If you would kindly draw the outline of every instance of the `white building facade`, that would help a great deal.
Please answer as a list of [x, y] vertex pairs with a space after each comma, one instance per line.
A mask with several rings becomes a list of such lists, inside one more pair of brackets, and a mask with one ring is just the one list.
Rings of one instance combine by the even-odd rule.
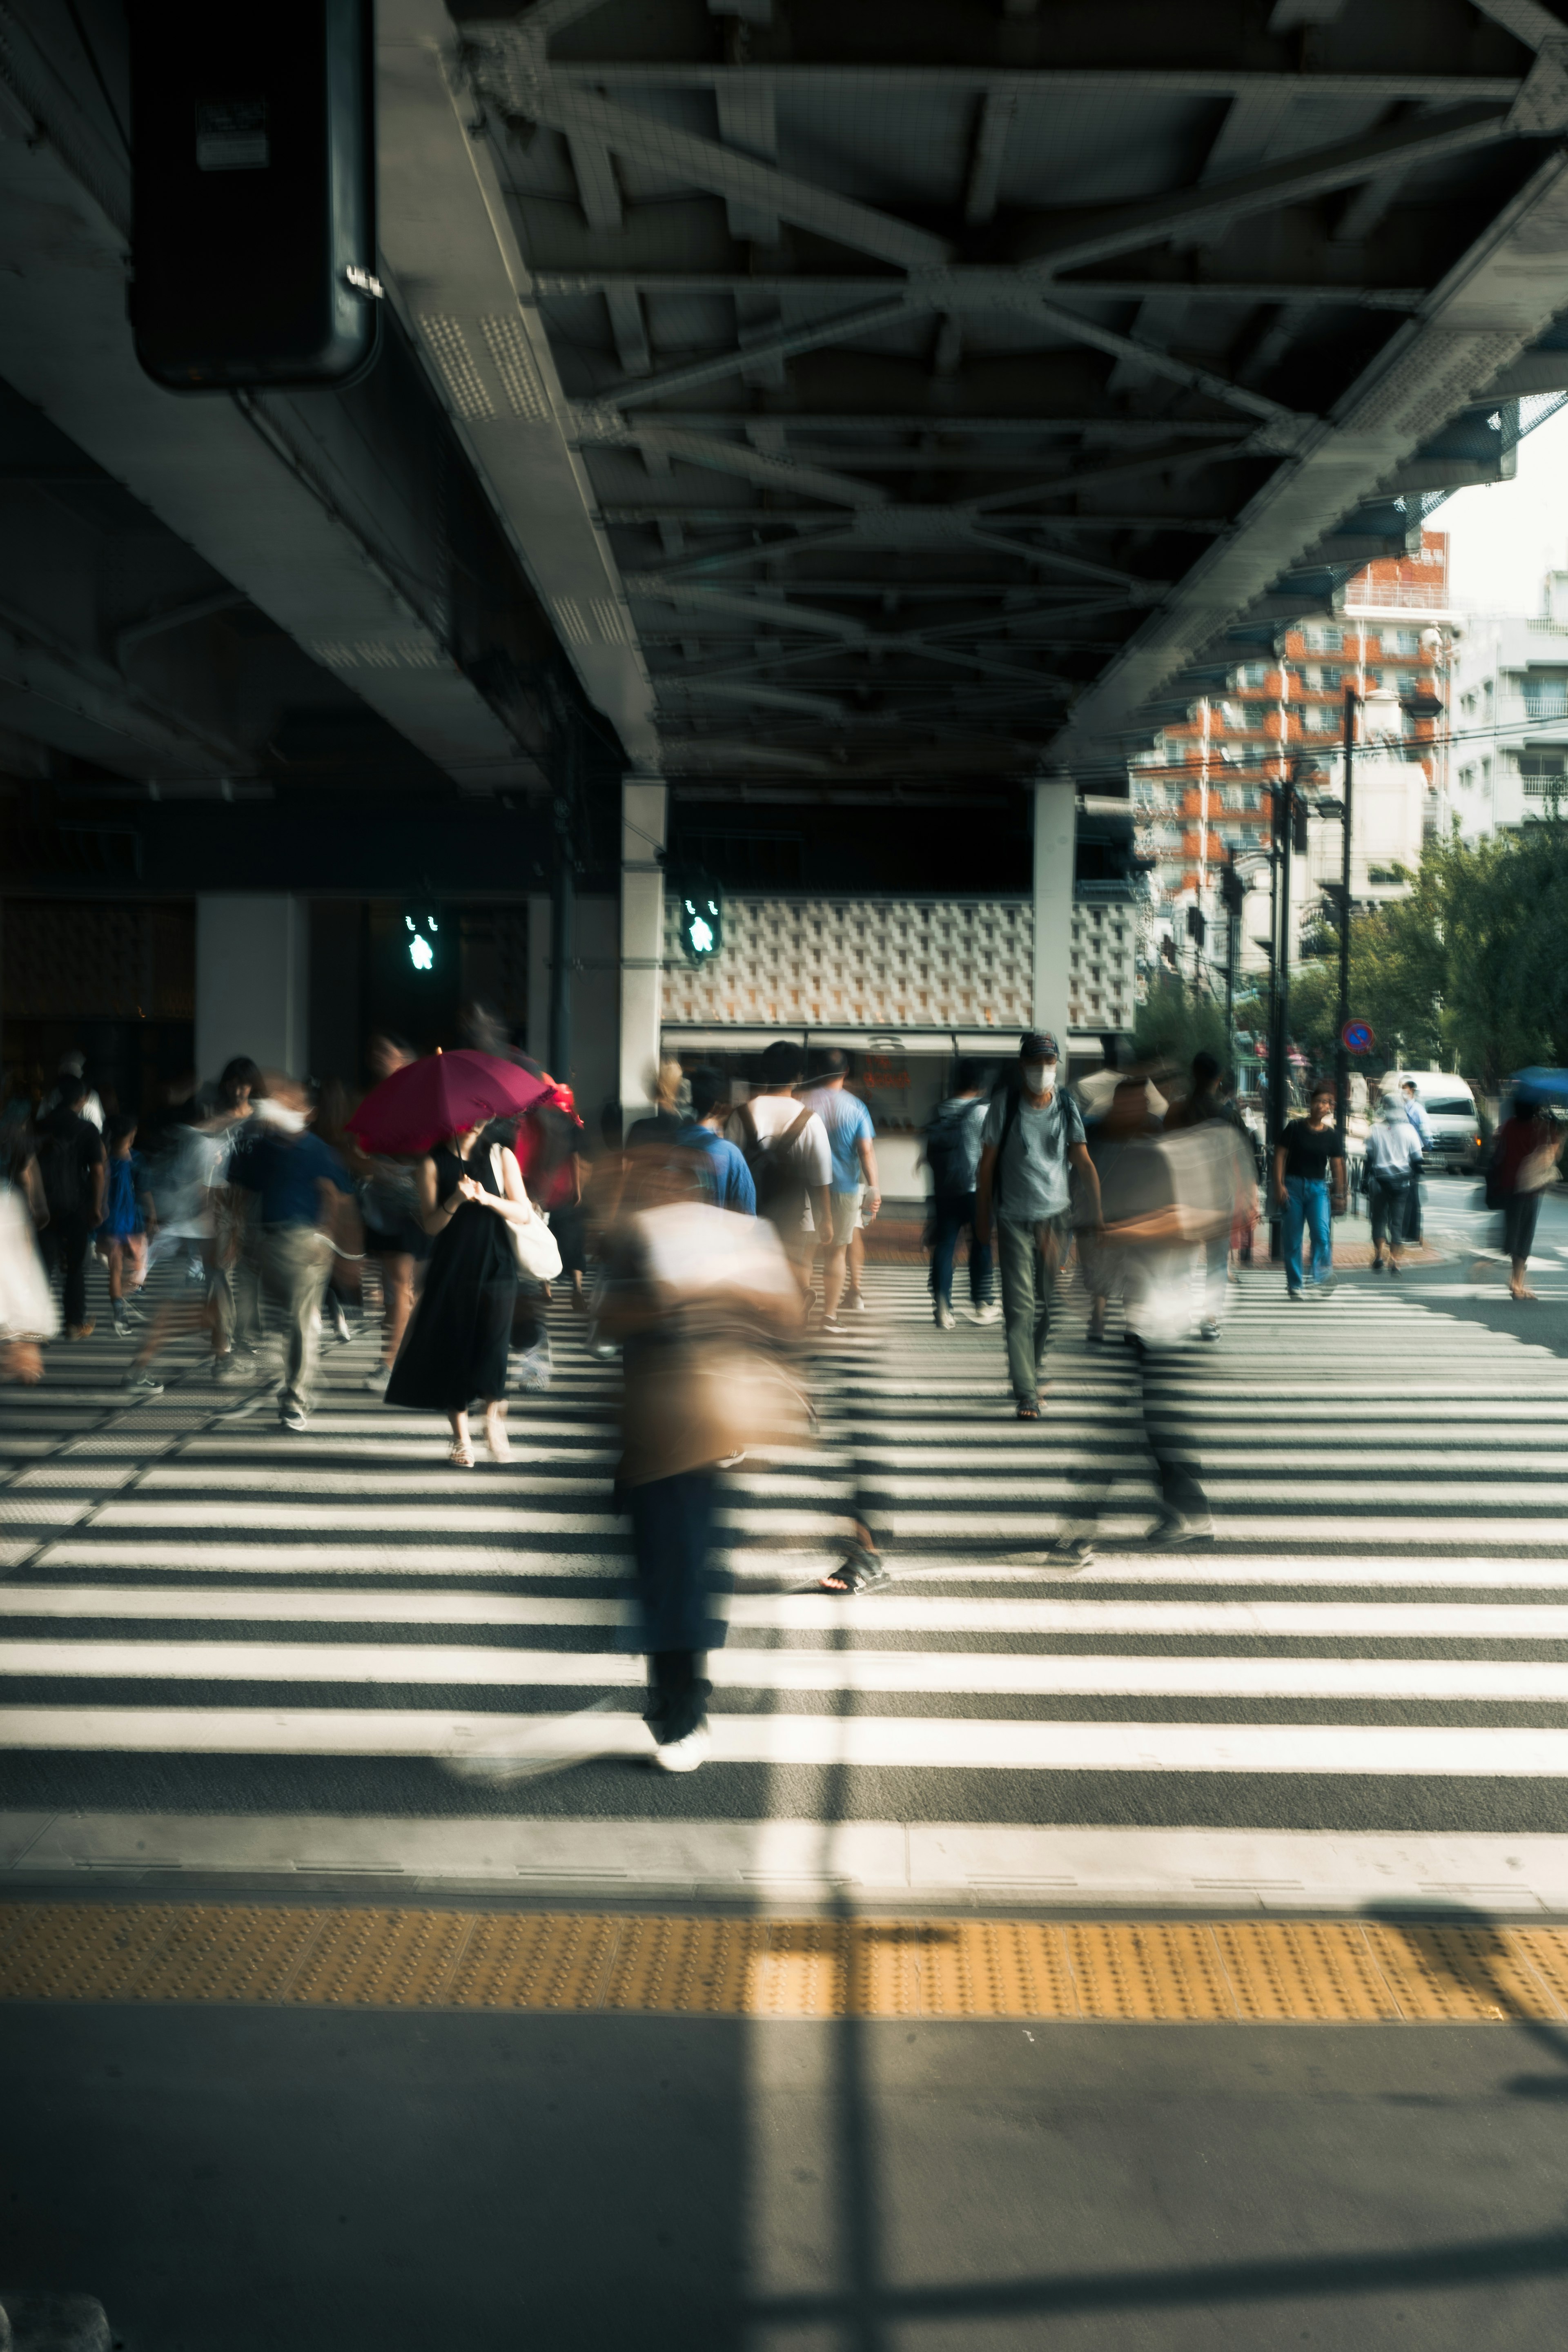
[[1463, 625], [1455, 650], [1451, 807], [1464, 838], [1474, 840], [1539, 819], [1563, 803], [1568, 772], [1568, 572], [1553, 572], [1543, 582], [1541, 614], [1534, 617], [1476, 614]]

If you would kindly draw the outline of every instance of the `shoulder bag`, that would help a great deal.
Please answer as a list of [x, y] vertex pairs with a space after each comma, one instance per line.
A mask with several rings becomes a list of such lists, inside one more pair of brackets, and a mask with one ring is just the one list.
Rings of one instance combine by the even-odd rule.
[[[519, 1274], [537, 1281], [549, 1282], [558, 1277], [563, 1268], [560, 1248], [549, 1227], [532, 1208], [527, 1223], [504, 1220]], [[506, 1197], [501, 1146], [491, 1146], [489, 1155], [491, 1170], [502, 1197]]]

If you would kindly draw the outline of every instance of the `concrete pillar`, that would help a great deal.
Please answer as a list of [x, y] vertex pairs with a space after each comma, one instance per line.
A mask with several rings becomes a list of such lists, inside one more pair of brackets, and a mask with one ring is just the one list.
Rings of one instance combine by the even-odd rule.
[[1071, 778], [1058, 778], [1034, 786], [1033, 867], [1034, 922], [1033, 1025], [1057, 1034], [1065, 1064], [1069, 1050], [1068, 1037], [1076, 841], [1076, 787]]
[[651, 1108], [651, 1084], [658, 1055], [661, 1016], [661, 980], [664, 926], [664, 879], [660, 854], [665, 846], [668, 814], [668, 787], [660, 781], [645, 777], [626, 777], [622, 785], [619, 1097], [627, 1123]]
[[309, 925], [306, 901], [289, 895], [212, 895], [196, 898], [195, 1054], [200, 1077], [209, 1081], [236, 1055], [247, 1055], [261, 1066], [305, 1076], [309, 1054]]

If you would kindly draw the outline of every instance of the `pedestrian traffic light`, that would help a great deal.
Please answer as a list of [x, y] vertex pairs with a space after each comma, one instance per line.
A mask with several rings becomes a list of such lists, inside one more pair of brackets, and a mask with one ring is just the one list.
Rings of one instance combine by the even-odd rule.
[[721, 890], [714, 884], [704, 882], [681, 888], [679, 899], [679, 929], [683, 951], [693, 967], [709, 961], [721, 951], [723, 942], [723, 902]]
[[404, 916], [405, 946], [409, 963], [415, 972], [426, 976], [433, 974], [440, 965], [444, 942], [439, 912], [426, 908], [406, 911]]

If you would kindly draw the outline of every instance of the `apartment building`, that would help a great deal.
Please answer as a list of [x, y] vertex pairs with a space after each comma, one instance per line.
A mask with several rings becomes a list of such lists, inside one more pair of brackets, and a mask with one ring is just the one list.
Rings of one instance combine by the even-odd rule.
[[[1375, 899], [1402, 888], [1396, 870], [1418, 861], [1422, 842], [1444, 819], [1447, 792], [1446, 726], [1431, 700], [1447, 709], [1451, 643], [1447, 534], [1426, 530], [1415, 553], [1376, 562], [1347, 581], [1331, 611], [1290, 624], [1253, 658], [1228, 670], [1131, 764], [1131, 782], [1142, 851], [1151, 858], [1152, 926], [1185, 955], [1185, 909], [1197, 905], [1206, 918], [1214, 953], [1224, 952], [1225, 919], [1219, 913], [1218, 873], [1225, 861], [1266, 858], [1271, 842], [1271, 785], [1294, 772], [1312, 798], [1339, 796], [1345, 693], [1352, 689], [1363, 704], [1353, 807], [1352, 889], [1356, 898]], [[1292, 894], [1300, 928], [1315, 919], [1317, 878], [1339, 872], [1338, 821], [1313, 820], [1310, 853]], [[1267, 929], [1266, 915], [1244, 922], [1243, 967], [1253, 970], [1263, 960], [1255, 935]]]
[[1473, 614], [1459, 626], [1455, 646], [1451, 806], [1464, 836], [1473, 839], [1522, 824], [1561, 808], [1568, 785], [1568, 572], [1553, 571], [1543, 579], [1537, 616]]

